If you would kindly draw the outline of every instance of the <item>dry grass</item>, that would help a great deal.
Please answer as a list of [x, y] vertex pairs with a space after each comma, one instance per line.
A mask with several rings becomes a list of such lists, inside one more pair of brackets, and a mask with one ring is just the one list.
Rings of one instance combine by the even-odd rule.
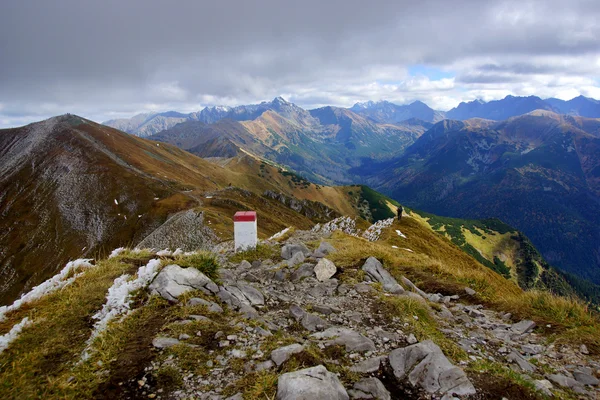
[[[557, 340], [569, 340], [575, 344], [585, 343], [593, 353], [600, 354], [600, 337], [593, 331], [600, 332], [600, 321], [588, 308], [586, 304], [577, 299], [561, 297], [542, 291], [523, 291], [515, 282], [506, 279], [479, 263], [443, 236], [431, 230], [429, 226], [413, 218], [403, 218], [401, 222], [396, 221], [393, 226], [385, 231], [379, 241], [371, 242], [337, 232], [332, 235], [331, 243], [339, 251], [329, 256], [337, 265], [345, 269], [359, 269], [370, 255], [378, 258], [398, 280], [405, 275], [426, 292], [449, 294], [462, 294], [467, 286], [477, 291], [477, 299], [490, 308], [513, 313], [516, 319], [530, 318], [542, 326], [550, 324]], [[402, 238], [396, 234], [395, 229], [401, 230], [408, 238]], [[345, 274], [351, 276], [351, 272], [345, 270]], [[413, 253], [402, 249], [410, 248]], [[392, 245], [399, 247], [395, 250]]]

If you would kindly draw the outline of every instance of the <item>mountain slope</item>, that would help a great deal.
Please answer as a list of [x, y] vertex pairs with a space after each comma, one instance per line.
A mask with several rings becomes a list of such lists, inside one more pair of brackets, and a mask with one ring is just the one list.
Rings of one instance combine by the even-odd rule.
[[[353, 181], [347, 172], [350, 167], [358, 166], [366, 160], [381, 160], [399, 154], [425, 130], [421, 124], [399, 126], [387, 124], [376, 124], [346, 109], [327, 107], [308, 112], [282, 99], [276, 99], [271, 103], [270, 108], [255, 119], [242, 121], [235, 121], [228, 118], [209, 125], [200, 122], [190, 121], [175, 126], [152, 137], [152, 139], [174, 144], [203, 157], [229, 156], [235, 152], [234, 146], [254, 155], [288, 167], [319, 183], [347, 183]], [[219, 153], [218, 149], [222, 149], [223, 153]]]
[[535, 96], [521, 97], [509, 95], [503, 99], [487, 102], [483, 102], [479, 100], [472, 101], [467, 103], [463, 102], [446, 113], [446, 118], [457, 120], [465, 120], [473, 118], [480, 118], [494, 120], [503, 120], [528, 113], [538, 109], [552, 111], [558, 111], [552, 106], [540, 98]]
[[482, 218], [497, 217], [524, 232], [532, 241], [550, 263], [585, 278], [600, 282], [600, 193], [599, 189], [600, 155], [600, 137], [597, 120], [557, 115], [543, 110], [497, 123], [486, 121], [442, 121], [424, 134], [397, 160], [383, 165], [367, 180], [370, 184], [402, 202], [437, 214], [468, 218]]
[[140, 241], [177, 212], [198, 207], [210, 220], [221, 221], [214, 229], [220, 235], [231, 235], [230, 219], [238, 206], [246, 209], [256, 206], [273, 211], [264, 215], [260, 235], [270, 235], [284, 228], [292, 221], [305, 228], [315, 221], [294, 212], [281, 202], [263, 199], [262, 194], [268, 190], [304, 199], [324, 202], [348, 214], [359, 214], [344, 193], [300, 181], [293, 175], [244, 155], [231, 160], [227, 167], [205, 161], [173, 146], [141, 139], [72, 115], [65, 115], [23, 127], [0, 131], [0, 212], [3, 218], [0, 233], [0, 260], [1, 270], [0, 303], [13, 299], [25, 288], [29, 288], [50, 276], [68, 260], [80, 256], [92, 257], [113, 248]]
[[357, 103], [349, 110], [380, 123], [385, 123], [394, 124], [411, 119], [417, 119], [432, 123], [437, 122], [445, 118], [445, 114], [440, 111], [434, 110], [421, 101], [416, 101], [410, 104], [401, 106], [385, 101], [374, 102], [370, 101], [369, 102]]
[[548, 103], [560, 112], [560, 113], [565, 114], [590, 118], [600, 118], [600, 101], [582, 96], [579, 96], [567, 101], [555, 98], [551, 98], [544, 100]]

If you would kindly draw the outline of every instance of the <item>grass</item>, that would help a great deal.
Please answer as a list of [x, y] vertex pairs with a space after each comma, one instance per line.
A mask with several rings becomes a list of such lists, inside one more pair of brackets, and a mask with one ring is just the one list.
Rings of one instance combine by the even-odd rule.
[[[465, 351], [460, 348], [454, 341], [446, 337], [440, 330], [436, 322], [426, 304], [415, 299], [407, 297], [385, 296], [380, 296], [380, 304], [386, 315], [393, 317], [399, 317], [405, 323], [409, 324], [409, 331], [415, 334], [415, 335], [420, 342], [428, 339], [432, 340], [440, 347], [444, 354], [456, 362], [467, 359], [468, 357]], [[415, 315], [418, 319], [414, 319]]]
[[263, 260], [270, 259], [275, 262], [281, 261], [280, 251], [278, 246], [272, 246], [265, 244], [258, 244], [255, 248], [239, 252], [230, 257], [230, 261], [234, 263], [238, 263], [245, 260], [251, 263], [254, 261], [259, 261]]
[[483, 398], [487, 398], [488, 396], [495, 397], [500, 393], [505, 397], [519, 399], [543, 399], [548, 398], [539, 392], [531, 381], [524, 379], [521, 374], [499, 363], [486, 360], [477, 360], [469, 365], [466, 371], [470, 378], [475, 381], [477, 386], [482, 393]]
[[[104, 303], [107, 290], [113, 283], [115, 278], [125, 273], [133, 273], [138, 268], [119, 260], [112, 259], [99, 262], [97, 266], [89, 270], [72, 284], [33, 303], [9, 315], [2, 325], [3, 330], [27, 316], [35, 322], [32, 326], [24, 330], [17, 340], [3, 353], [0, 363], [0, 398], [6, 399], [17, 398], [35, 398], [49, 396], [71, 398], [76, 397], [73, 384], [67, 384], [67, 380], [72, 374], [68, 367], [68, 363], [79, 358], [91, 333], [92, 321], [88, 320]], [[86, 377], [83, 381], [91, 379]]]
[[[402, 276], [406, 276], [422, 289], [431, 293], [441, 293], [445, 295], [462, 294], [467, 286], [477, 291], [477, 300], [488, 307], [500, 311], [511, 312], [515, 319], [531, 319], [537, 322], [539, 326], [551, 325], [555, 340], [586, 345], [592, 354], [600, 354], [600, 337], [591, 333], [600, 330], [600, 322], [597, 315], [593, 314], [584, 302], [574, 297], [563, 297], [541, 290], [524, 291], [514, 281], [506, 279], [478, 262], [441, 234], [435, 232], [422, 222], [413, 218], [403, 218], [401, 222], [396, 221], [392, 227], [384, 231], [379, 241], [371, 242], [336, 232], [332, 235], [330, 242], [338, 251], [328, 257], [343, 271], [343, 275], [352, 278], [357, 274], [350, 270], [359, 270], [368, 256], [374, 256], [382, 262], [387, 270], [399, 280]], [[405, 239], [400, 237], [394, 232], [398, 228], [408, 237]], [[409, 248], [415, 252], [407, 252], [401, 248]], [[392, 245], [399, 247], [395, 250]]]
[[213, 280], [217, 280], [219, 277], [219, 271], [220, 266], [215, 255], [209, 252], [200, 252], [187, 256], [182, 256], [176, 257], [173, 263], [185, 268], [193, 267], [197, 269]]

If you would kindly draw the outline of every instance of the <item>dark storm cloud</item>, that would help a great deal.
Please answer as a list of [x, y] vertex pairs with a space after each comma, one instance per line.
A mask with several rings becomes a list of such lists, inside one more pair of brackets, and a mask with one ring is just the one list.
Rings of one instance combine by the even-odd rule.
[[[478, 0], [372, 1], [357, 0], [253, 1], [242, 0], [210, 1], [83, 1], [79, 0], [31, 1], [4, 1], [0, 6], [0, 117], [5, 121], [71, 111], [98, 119], [142, 110], [175, 108], [190, 111], [208, 103], [237, 103], [259, 101], [282, 94], [307, 106], [319, 104], [316, 100], [343, 105], [373, 97], [395, 96], [396, 100], [408, 100], [417, 95], [440, 105], [461, 99], [448, 95], [452, 84], [468, 84], [473, 96], [480, 95], [478, 83], [508, 85], [526, 81], [528, 75], [547, 76], [534, 82], [542, 93], [553, 76], [568, 75], [578, 79], [564, 83], [584, 87], [597, 78], [600, 29], [600, 1], [484, 1]], [[407, 75], [407, 68], [415, 63], [452, 71], [457, 74], [456, 82], [416, 80]], [[522, 86], [506, 86], [507, 91], [531, 90]]]

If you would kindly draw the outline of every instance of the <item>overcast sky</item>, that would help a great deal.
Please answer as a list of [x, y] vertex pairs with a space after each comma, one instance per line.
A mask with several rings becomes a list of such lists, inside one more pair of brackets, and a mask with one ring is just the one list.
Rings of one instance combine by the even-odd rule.
[[436, 109], [447, 110], [461, 102], [476, 99], [493, 100], [512, 94], [569, 99], [580, 94], [600, 99], [600, 0], [489, 1], [473, 0], [368, 1], [364, 0], [197, 0], [193, 1], [139, 0], [8, 0], [0, 2], [0, 127], [14, 126], [69, 112], [98, 121], [131, 116], [140, 112], [175, 110], [183, 112], [197, 111], [208, 105], [239, 105], [269, 100], [279, 95], [307, 109], [324, 105], [350, 106], [359, 101], [384, 99], [400, 104], [420, 99]]

